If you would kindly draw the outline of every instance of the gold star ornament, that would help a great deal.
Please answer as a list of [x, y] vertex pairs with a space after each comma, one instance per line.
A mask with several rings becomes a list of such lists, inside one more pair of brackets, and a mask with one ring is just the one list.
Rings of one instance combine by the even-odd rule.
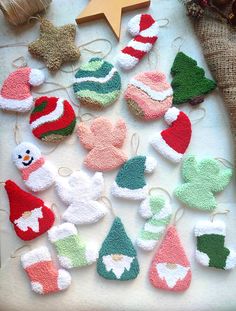
[[119, 41], [120, 36], [121, 14], [124, 12], [144, 8], [150, 6], [151, 0], [89, 0], [89, 3], [82, 13], [78, 16], [76, 20], [77, 24], [81, 24], [82, 23], [92, 21], [101, 18], [105, 17], [110, 26]]
[[52, 71], [59, 70], [63, 63], [79, 60], [80, 55], [79, 48], [75, 44], [76, 27], [72, 24], [68, 24], [60, 27], [55, 27], [49, 20], [45, 19], [41, 19], [40, 30], [40, 37], [35, 41], [29, 44], [28, 49], [32, 56], [36, 57], [42, 60], [46, 63], [47, 68]]

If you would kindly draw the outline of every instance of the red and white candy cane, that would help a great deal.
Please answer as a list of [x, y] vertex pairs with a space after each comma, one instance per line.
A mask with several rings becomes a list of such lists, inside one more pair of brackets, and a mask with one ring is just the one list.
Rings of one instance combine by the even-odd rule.
[[158, 38], [159, 27], [157, 22], [153, 18], [150, 14], [138, 14], [132, 18], [128, 24], [128, 30], [131, 35], [135, 37], [128, 44], [123, 50], [121, 50], [118, 56], [117, 61], [120, 67], [126, 70], [131, 69], [136, 66], [139, 61], [150, 51]]

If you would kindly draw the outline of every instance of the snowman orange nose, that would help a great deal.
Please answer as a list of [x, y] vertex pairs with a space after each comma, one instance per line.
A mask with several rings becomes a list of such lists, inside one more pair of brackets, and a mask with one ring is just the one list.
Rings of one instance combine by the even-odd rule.
[[23, 159], [23, 161], [27, 161], [31, 158], [30, 157], [29, 155], [25, 155]]

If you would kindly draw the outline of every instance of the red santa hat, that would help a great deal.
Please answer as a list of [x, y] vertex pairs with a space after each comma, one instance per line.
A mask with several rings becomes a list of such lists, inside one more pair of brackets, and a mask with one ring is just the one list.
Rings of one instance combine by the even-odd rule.
[[3, 83], [0, 93], [0, 108], [4, 110], [20, 112], [24, 112], [29, 111], [32, 107], [33, 103], [33, 99], [32, 95], [30, 91], [31, 86], [39, 86], [44, 82], [45, 78], [43, 71], [37, 69], [33, 69], [28, 67], [24, 67], [18, 69], [10, 74], [7, 78]]

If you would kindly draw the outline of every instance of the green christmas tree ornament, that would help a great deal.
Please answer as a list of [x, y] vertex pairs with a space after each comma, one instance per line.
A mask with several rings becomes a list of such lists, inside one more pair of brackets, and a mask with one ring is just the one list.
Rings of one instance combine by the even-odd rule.
[[97, 263], [97, 270], [98, 274], [104, 278], [111, 280], [118, 280], [123, 281], [135, 279], [139, 273], [139, 265], [137, 259], [137, 254], [135, 249], [130, 239], [127, 235], [124, 227], [122, 223], [120, 218], [116, 217], [113, 222], [112, 226], [106, 238], [105, 239], [99, 252], [99, 257]]
[[188, 155], [185, 159], [182, 165], [182, 175], [185, 183], [177, 187], [174, 192], [177, 198], [184, 204], [191, 208], [194, 208], [206, 211], [213, 211], [216, 207], [216, 200], [214, 194], [218, 192], [223, 191], [229, 183], [231, 179], [233, 174], [233, 170], [229, 168], [223, 168], [217, 160], [211, 158], [207, 158], [202, 160], [198, 163], [194, 155]]
[[171, 84], [174, 92], [173, 100], [173, 104], [177, 105], [181, 104], [186, 103], [193, 105], [199, 104], [204, 101], [204, 95], [208, 94], [216, 88], [216, 82], [205, 77], [205, 72], [203, 68], [198, 67], [197, 62], [193, 59], [182, 52], [179, 52], [176, 56], [172, 67], [171, 72], [173, 79]]

